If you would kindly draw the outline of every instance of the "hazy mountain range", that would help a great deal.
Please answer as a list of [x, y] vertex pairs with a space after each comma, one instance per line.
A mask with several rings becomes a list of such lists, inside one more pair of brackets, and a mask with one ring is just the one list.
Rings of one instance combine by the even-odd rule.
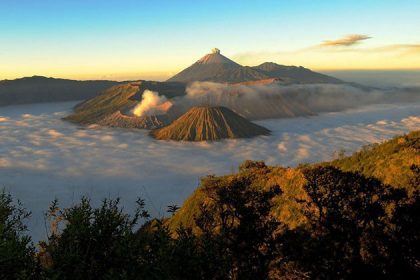
[[120, 82], [105, 80], [78, 81], [76, 80], [50, 78], [39, 76], [34, 76], [11, 80], [0, 80], [0, 106], [19, 104], [37, 103], [46, 102], [57, 102], [79, 100], [90, 98], [95, 96], [100, 92]]
[[[268, 62], [253, 67], [243, 66], [222, 55], [218, 49], [214, 49], [213, 52], [204, 56], [191, 66], [185, 69], [165, 82], [145, 81], [141, 80], [142, 84], [142, 90], [147, 89], [158, 92], [170, 98], [175, 96], [179, 96], [185, 94], [186, 84], [195, 81], [208, 81], [224, 83], [242, 83], [257, 82], [266, 83], [274, 81], [285, 85], [296, 84], [326, 83], [333, 84], [340, 84], [345, 82], [338, 79], [312, 71], [303, 67], [289, 66], [280, 65], [272, 62]], [[115, 85], [127, 82], [121, 82], [106, 80], [93, 80], [83, 81], [35, 76], [11, 80], [0, 80], [0, 106], [17, 104], [21, 104], [83, 100], [97, 96], [103, 91]]]

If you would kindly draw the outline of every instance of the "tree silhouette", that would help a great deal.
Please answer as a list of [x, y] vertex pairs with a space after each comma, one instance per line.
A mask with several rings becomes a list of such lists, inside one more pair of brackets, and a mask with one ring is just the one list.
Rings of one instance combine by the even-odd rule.
[[219, 179], [211, 177], [203, 181], [203, 187], [207, 196], [211, 199], [210, 203], [201, 206], [201, 215], [197, 218], [196, 223], [205, 235], [211, 237], [219, 242], [218, 248], [221, 248], [220, 258], [224, 258], [228, 263], [230, 279], [267, 279], [270, 265], [277, 258], [277, 237], [275, 233], [280, 224], [271, 216], [272, 198], [281, 191], [278, 187], [265, 191], [260, 187], [252, 185], [252, 179], [244, 174], [228, 180]]
[[16, 206], [11, 196], [3, 189], [0, 193], [0, 279], [36, 279], [38, 274], [38, 265], [35, 259], [35, 251], [32, 245], [30, 237], [24, 234], [28, 230], [23, 221], [30, 216], [30, 212], [26, 211], [18, 201]]
[[[327, 165], [320, 166], [306, 165], [299, 168], [305, 177], [298, 184], [304, 183], [305, 199], [295, 198], [282, 199], [288, 194], [282, 192], [280, 186], [268, 187], [278, 180], [266, 181], [272, 179], [273, 169], [258, 161], [245, 161], [237, 174], [219, 177], [209, 176], [203, 178], [199, 191], [202, 199], [194, 211], [196, 223], [169, 229], [169, 220], [174, 218], [150, 219], [143, 200], [139, 199], [134, 213], [130, 215], [125, 212], [118, 199], [106, 199], [95, 209], [87, 197], [82, 197], [78, 203], [62, 210], [54, 200], [46, 214], [51, 226], [49, 239], [40, 243], [41, 249], [36, 253], [29, 237], [25, 235], [26, 228], [23, 222], [30, 215], [5, 192], [0, 193], [0, 279], [13, 279], [191, 279], [312, 279], [420, 279], [420, 215], [420, 203], [418, 190], [407, 195], [405, 188], [397, 189], [357, 173], [345, 172]], [[280, 203], [290, 203], [290, 199], [306, 216], [306, 222], [293, 228], [283, 224], [272, 215]], [[414, 175], [409, 183], [414, 184], [418, 181], [419, 167], [415, 164], [410, 168]], [[169, 205], [169, 212], [174, 213], [179, 209], [176, 205]], [[279, 170], [274, 170], [275, 176], [281, 176]]]
[[308, 254], [313, 259], [312, 266], [313, 273], [321, 278], [343, 278], [373, 275], [377, 277], [386, 275], [392, 256], [389, 256], [387, 243], [389, 239], [386, 233], [390, 222], [390, 211], [407, 197], [404, 190], [397, 190], [385, 185], [373, 178], [367, 178], [357, 173], [343, 172], [333, 167], [317, 167], [308, 169], [304, 172], [307, 182], [305, 188], [311, 199], [309, 207], [315, 210], [308, 213], [312, 226], [311, 241], [310, 245], [312, 252]]
[[389, 269], [392, 275], [401, 279], [420, 279], [420, 252], [418, 248], [420, 248], [420, 197], [419, 192], [416, 192], [412, 195], [411, 200], [397, 208], [392, 219], [392, 225], [390, 229], [391, 240], [389, 248], [390, 253], [393, 257]]
[[177, 205], [174, 204], [172, 205], [167, 206], [168, 209], [167, 212], [172, 214], [172, 216], [176, 214], [175, 213], [181, 208]]

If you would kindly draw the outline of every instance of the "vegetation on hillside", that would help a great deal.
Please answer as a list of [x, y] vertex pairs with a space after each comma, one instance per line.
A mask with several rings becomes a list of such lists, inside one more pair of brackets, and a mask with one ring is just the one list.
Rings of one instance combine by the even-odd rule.
[[[420, 131], [414, 131], [406, 135], [399, 136], [380, 144], [374, 144], [363, 148], [349, 157], [342, 157], [336, 160], [312, 165], [303, 165], [296, 168], [286, 168], [279, 166], [266, 166], [262, 162], [257, 166], [265, 168], [254, 169], [255, 162], [245, 162], [240, 168], [240, 172], [251, 168], [254, 175], [252, 184], [260, 184], [265, 190], [277, 184], [282, 190], [282, 195], [276, 196], [274, 206], [272, 210], [274, 216], [292, 229], [307, 224], [307, 219], [298, 201], [309, 200], [308, 195], [304, 188], [307, 181], [304, 175], [306, 170], [319, 166], [332, 166], [344, 171], [360, 173], [366, 177], [373, 177], [392, 187], [405, 189], [410, 197], [416, 192], [420, 192]], [[193, 226], [194, 216], [199, 210], [198, 204], [207, 201], [200, 186], [184, 203], [183, 207], [168, 222], [171, 228], [175, 228], [182, 224], [184, 225]], [[228, 175], [217, 178], [229, 179], [232, 175]], [[208, 180], [205, 176], [203, 183]]]
[[[200, 186], [178, 211], [176, 206], [169, 206], [172, 217], [164, 219], [151, 219], [141, 198], [137, 202], [137, 210], [132, 214], [125, 213], [118, 199], [107, 199], [97, 208], [93, 207], [88, 198], [83, 198], [72, 207], [61, 209], [55, 200], [47, 211], [51, 232], [47, 240], [40, 242], [37, 252], [26, 235], [22, 220], [28, 216], [20, 206], [15, 206], [10, 196], [4, 193], [0, 198], [0, 277], [6, 279], [292, 279], [418, 279], [420, 275], [420, 240], [419, 191], [405, 186], [384, 183], [381, 179], [358, 172], [342, 170], [333, 165], [338, 162], [302, 166], [297, 168], [270, 167], [259, 161], [246, 161], [240, 167], [238, 173], [225, 176], [208, 176], [203, 178]], [[362, 151], [366, 155], [380, 151], [404, 156], [406, 147], [414, 147], [414, 156], [418, 151], [418, 133], [412, 133], [382, 144], [373, 149]], [[411, 187], [419, 182], [418, 161], [411, 164], [409, 183]], [[399, 139], [405, 139], [412, 144], [401, 145]]]
[[416, 191], [420, 191], [420, 184], [418, 180], [419, 176], [420, 158], [420, 130], [405, 135], [396, 137], [383, 143], [367, 145], [359, 151], [348, 157], [341, 158], [328, 163], [345, 171], [359, 172], [368, 177], [375, 177], [387, 184], [391, 185], [397, 188], [406, 188], [410, 194]]
[[35, 249], [31, 241], [31, 239], [26, 233], [27, 228], [24, 223], [29, 216], [31, 214], [25, 210], [19, 202], [15, 203], [10, 194], [7, 194], [4, 190], [0, 192], [0, 279], [32, 279], [39, 272], [38, 267], [38, 263], [35, 257]]

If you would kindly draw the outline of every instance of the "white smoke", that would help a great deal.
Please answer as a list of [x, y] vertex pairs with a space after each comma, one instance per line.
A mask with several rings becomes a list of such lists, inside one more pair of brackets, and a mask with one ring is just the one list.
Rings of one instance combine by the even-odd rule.
[[299, 84], [287, 85], [278, 83], [249, 85], [237, 84], [225, 84], [210, 82], [194, 82], [187, 87], [186, 92], [186, 96], [174, 99], [175, 107], [184, 107], [202, 105], [221, 106], [225, 106], [246, 117], [254, 120], [259, 119], [312, 115], [316, 113], [338, 111], [371, 104], [412, 102], [416, 102], [420, 101], [420, 93], [401, 90], [383, 90], [359, 87], [348, 84]]
[[193, 106], [225, 106], [246, 118], [253, 120], [290, 117], [309, 116], [324, 112], [335, 112], [367, 105], [391, 103], [420, 102], [420, 90], [396, 89], [383, 90], [348, 84], [293, 84], [289, 85], [275, 82], [267, 84], [232, 84], [208, 82], [193, 82], [186, 89], [186, 96], [172, 98], [169, 102], [164, 96], [159, 96], [157, 92], [145, 90], [141, 102], [134, 108], [133, 113], [138, 116], [148, 116], [169, 113], [173, 119], [184, 113]]
[[133, 114], [140, 117], [145, 116], [158, 115], [166, 113], [172, 106], [172, 103], [165, 98], [167, 97], [161, 96], [156, 92], [148, 90], [144, 90], [142, 97], [142, 101], [137, 105], [135, 107], [132, 111]]
[[232, 98], [237, 102], [241, 103], [241, 106], [248, 108], [262, 102], [273, 101], [279, 101], [279, 99], [287, 99], [288, 102], [296, 102], [309, 108], [314, 111], [322, 111], [337, 110], [343, 108], [348, 108], [367, 103], [370, 104], [381, 100], [384, 96], [383, 91], [373, 90], [365, 90], [346, 84], [310, 84], [302, 85], [298, 84], [290, 85], [284, 85], [277, 83], [257, 85], [240, 85], [224, 84], [209, 82], [193, 82], [186, 90], [187, 94], [186, 99], [200, 103], [213, 103], [216, 105], [229, 105]]

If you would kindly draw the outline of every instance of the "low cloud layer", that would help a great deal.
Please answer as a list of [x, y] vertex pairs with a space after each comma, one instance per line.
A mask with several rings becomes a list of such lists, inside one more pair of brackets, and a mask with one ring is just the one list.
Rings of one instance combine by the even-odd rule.
[[4, 186], [33, 213], [29, 226], [33, 229], [35, 239], [45, 238], [45, 229], [43, 215], [52, 199], [58, 198], [62, 206], [68, 206], [79, 199], [83, 193], [92, 197], [95, 204], [105, 197], [121, 196], [127, 211], [134, 208], [136, 195], [146, 199], [147, 205], [154, 215], [163, 215], [167, 206], [174, 203], [180, 205], [193, 191], [199, 183], [199, 177], [209, 174], [226, 174], [237, 168], [240, 163], [247, 159], [263, 160], [272, 165], [294, 166], [302, 162], [311, 162], [330, 159], [337, 150], [344, 149], [349, 153], [359, 149], [361, 145], [382, 141], [411, 130], [420, 129], [420, 104], [371, 106], [345, 112], [324, 114], [317, 116], [286, 119], [276, 119], [256, 122], [272, 130], [272, 135], [247, 139], [229, 140], [213, 143], [187, 143], [160, 141], [149, 138], [147, 130], [138, 130], [82, 127], [62, 121], [61, 118], [67, 114], [74, 103], [61, 103], [2, 107], [0, 114], [0, 167], [0, 185]]
[[179, 97], [170, 100], [174, 103], [174, 110], [184, 112], [192, 106], [200, 106], [207, 105], [228, 107], [237, 113], [251, 120], [260, 120], [272, 118], [286, 117], [307, 116], [323, 112], [340, 111], [346, 109], [354, 108], [371, 104], [403, 102], [413, 102], [420, 101], [420, 89], [416, 91], [392, 90], [368, 90], [348, 84], [301, 84], [285, 85], [277, 83], [258, 85], [235, 85], [210, 82], [194, 82], [186, 88], [187, 96]]
[[364, 40], [371, 39], [372, 37], [366, 35], [358, 34], [351, 34], [341, 38], [333, 40], [327, 40], [322, 42], [321, 45], [322, 46], [346, 46], [346, 47], [354, 45]]

